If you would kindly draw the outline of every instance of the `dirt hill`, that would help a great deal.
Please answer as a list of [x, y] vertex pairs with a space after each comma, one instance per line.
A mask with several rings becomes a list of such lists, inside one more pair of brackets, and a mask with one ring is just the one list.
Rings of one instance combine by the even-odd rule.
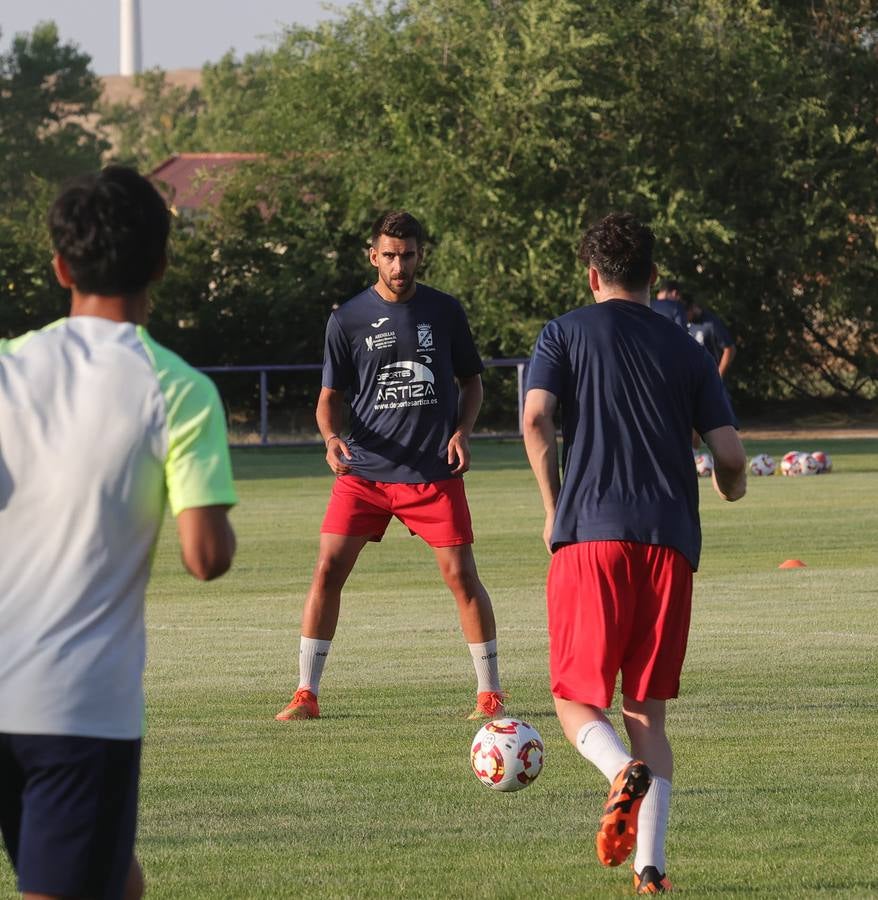
[[[137, 98], [138, 92], [133, 86], [134, 76], [111, 75], [101, 77], [104, 87], [102, 101], [109, 103], [118, 103]], [[165, 72], [166, 80], [170, 85], [190, 88], [199, 86], [201, 82], [201, 69], [181, 69]]]

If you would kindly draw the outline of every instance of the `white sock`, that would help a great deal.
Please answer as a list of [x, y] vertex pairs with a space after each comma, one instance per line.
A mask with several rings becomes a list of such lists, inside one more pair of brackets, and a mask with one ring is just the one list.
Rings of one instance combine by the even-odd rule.
[[649, 789], [642, 802], [638, 816], [637, 848], [633, 868], [640, 874], [645, 866], [654, 865], [661, 874], [666, 874], [665, 837], [669, 816], [671, 781], [654, 775]]
[[331, 644], [330, 640], [311, 639], [301, 635], [300, 640], [299, 663], [299, 680], [298, 689], [308, 688], [313, 694], [317, 695], [319, 691], [319, 684]]
[[632, 759], [612, 725], [602, 720], [595, 720], [582, 726], [577, 735], [576, 746], [581, 755], [595, 765], [611, 783], [622, 768]]
[[469, 643], [468, 645], [476, 672], [478, 684], [477, 690], [479, 693], [486, 692], [501, 692], [497, 655], [497, 643], [495, 639], [484, 643]]

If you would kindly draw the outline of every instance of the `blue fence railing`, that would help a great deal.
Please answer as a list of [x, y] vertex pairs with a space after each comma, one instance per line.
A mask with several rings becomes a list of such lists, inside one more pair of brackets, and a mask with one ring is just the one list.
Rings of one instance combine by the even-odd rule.
[[[311, 364], [216, 366], [207, 366], [199, 367], [200, 371], [211, 374], [257, 373], [259, 388], [259, 409], [258, 442], [260, 446], [279, 445], [290, 445], [314, 443], [310, 441], [271, 441], [269, 429], [269, 376], [273, 373], [310, 372], [322, 370], [322, 364]], [[515, 368], [517, 383], [517, 431], [508, 434], [521, 436], [521, 427], [524, 399], [526, 369], [529, 361], [526, 357], [525, 358], [489, 359], [483, 361], [486, 368]], [[492, 436], [505, 436], [494, 433]]]

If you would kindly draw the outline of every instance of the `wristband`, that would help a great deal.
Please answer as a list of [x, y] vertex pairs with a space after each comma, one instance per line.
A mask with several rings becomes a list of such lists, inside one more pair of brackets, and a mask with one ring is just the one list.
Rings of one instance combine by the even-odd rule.
[[328, 449], [329, 444], [331, 440], [336, 439], [341, 440], [339, 435], [335, 433], [331, 433], [325, 440], [325, 447]]

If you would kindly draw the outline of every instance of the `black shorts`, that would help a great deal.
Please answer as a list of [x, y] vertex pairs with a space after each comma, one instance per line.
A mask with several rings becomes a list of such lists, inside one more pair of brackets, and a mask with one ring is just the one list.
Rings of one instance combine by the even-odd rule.
[[74, 897], [121, 898], [134, 851], [141, 741], [53, 735], [29, 735], [0, 733], [0, 830], [18, 877], [19, 891]]

